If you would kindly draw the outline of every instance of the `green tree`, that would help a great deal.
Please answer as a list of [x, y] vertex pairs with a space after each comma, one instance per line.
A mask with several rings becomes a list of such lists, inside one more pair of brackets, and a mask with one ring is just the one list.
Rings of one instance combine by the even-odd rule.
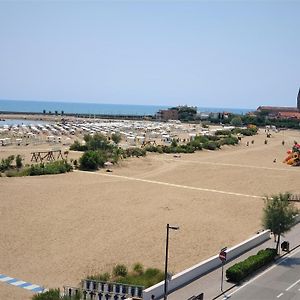
[[276, 251], [278, 252], [280, 242], [280, 238], [284, 233], [289, 231], [294, 224], [294, 216], [298, 214], [298, 210], [289, 200], [292, 194], [287, 192], [283, 194], [281, 193], [277, 195], [273, 195], [272, 197], [266, 197], [264, 210], [263, 217], [263, 224], [264, 228], [269, 229], [273, 232], [274, 236], [277, 237]]
[[231, 120], [230, 124], [233, 126], [236, 126], [237, 127], [242, 125], [242, 121], [241, 117], [235, 117]]
[[114, 135], [113, 133], [111, 137], [112, 139], [115, 144], [119, 144], [121, 140], [121, 135], [117, 133], [114, 133]]

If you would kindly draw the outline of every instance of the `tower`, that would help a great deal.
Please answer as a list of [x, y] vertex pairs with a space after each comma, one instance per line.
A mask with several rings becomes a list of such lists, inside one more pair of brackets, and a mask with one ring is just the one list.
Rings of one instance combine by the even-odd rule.
[[300, 112], [300, 87], [299, 90], [297, 98], [297, 107]]

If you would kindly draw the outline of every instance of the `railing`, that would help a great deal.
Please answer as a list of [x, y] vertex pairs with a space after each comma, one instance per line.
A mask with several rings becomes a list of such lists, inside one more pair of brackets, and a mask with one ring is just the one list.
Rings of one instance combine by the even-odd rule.
[[142, 299], [142, 296], [144, 288], [143, 286], [137, 286], [119, 283], [99, 281], [93, 280], [83, 280], [83, 288], [76, 288], [68, 286], [64, 286], [64, 296], [70, 297], [75, 296], [79, 294], [82, 295], [82, 300], [124, 300], [128, 298], [137, 299]]

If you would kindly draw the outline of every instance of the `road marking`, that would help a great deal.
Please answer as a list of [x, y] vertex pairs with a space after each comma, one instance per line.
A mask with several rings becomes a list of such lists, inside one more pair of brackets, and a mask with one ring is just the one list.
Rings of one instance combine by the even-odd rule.
[[300, 279], [298, 280], [286, 289], [286, 291], [290, 290], [292, 288], [297, 284], [300, 282]]
[[277, 295], [277, 298], [280, 298], [283, 294], [284, 293], [279, 293], [281, 294]]
[[243, 288], [247, 286], [253, 282], [267, 273], [277, 267], [291, 257], [292, 257], [300, 252], [300, 248], [299, 250], [281, 260], [276, 264], [271, 267], [247, 282], [245, 284], [238, 288], [236, 290], [229, 294], [229, 296], [231, 296]]
[[175, 184], [165, 182], [150, 180], [125, 176], [119, 175], [96, 173], [98, 172], [80, 171], [75, 171], [77, 172], [86, 173], [108, 177], [112, 177], [116, 178], [142, 182], [155, 184], [162, 185], [179, 188], [194, 190], [223, 194], [232, 195], [242, 197], [247, 197], [260, 199], [264, 199], [265, 197], [253, 195], [243, 194], [241, 193], [229, 192], [218, 190], [203, 188], [190, 186]]

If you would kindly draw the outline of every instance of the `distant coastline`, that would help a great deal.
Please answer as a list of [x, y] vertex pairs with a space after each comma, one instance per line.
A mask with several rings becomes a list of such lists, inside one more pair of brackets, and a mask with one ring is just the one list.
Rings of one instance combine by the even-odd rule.
[[[63, 114], [72, 116], [81, 115], [90, 116], [88, 115], [104, 116], [135, 116], [138, 118], [144, 116], [153, 116], [160, 110], [168, 108], [172, 106], [144, 105], [136, 105], [114, 104], [88, 103], [55, 102], [18, 100], [0, 100], [0, 114], [12, 114], [16, 113], [21, 114], [43, 114], [44, 109], [46, 113], [52, 112], [50, 114], [61, 114], [63, 111]], [[225, 111], [237, 114], [244, 114], [255, 109], [224, 108], [198, 107], [198, 111], [205, 112], [221, 112]]]

